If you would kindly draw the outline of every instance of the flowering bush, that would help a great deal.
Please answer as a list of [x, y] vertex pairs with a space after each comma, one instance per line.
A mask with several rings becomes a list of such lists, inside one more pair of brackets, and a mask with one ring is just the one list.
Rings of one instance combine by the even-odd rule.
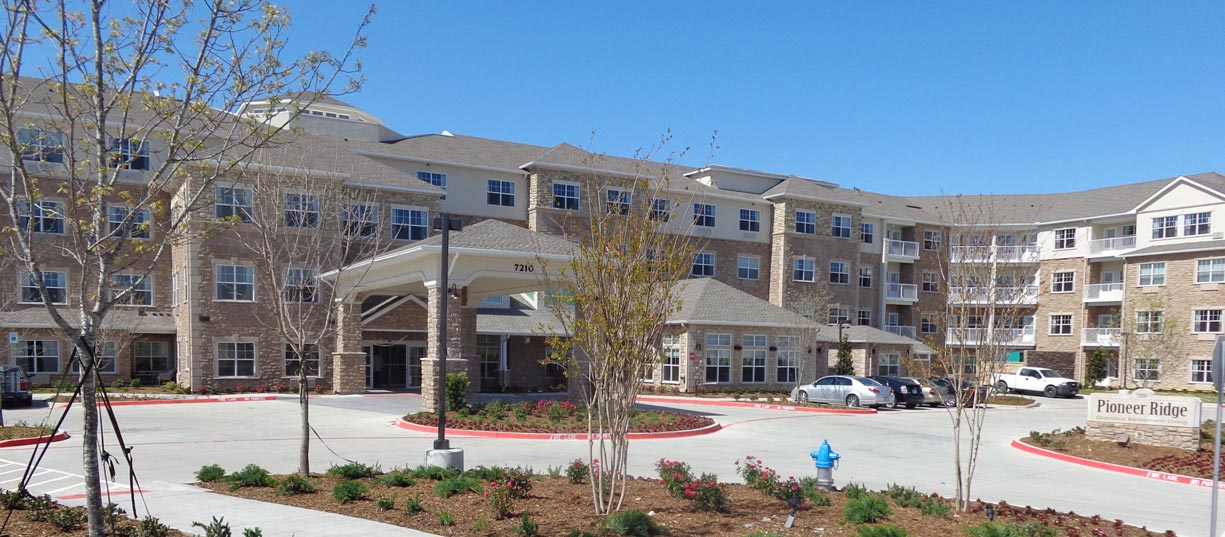
[[566, 469], [566, 476], [570, 483], [575, 484], [580, 484], [585, 482], [590, 476], [590, 466], [581, 459], [574, 459]]
[[776, 471], [764, 465], [761, 460], [750, 455], [745, 457], [745, 461], [736, 461], [737, 472], [748, 486], [768, 496], [776, 498], [795, 508], [802, 508], [804, 504], [804, 494], [799, 482], [792, 476], [783, 481]]
[[513, 504], [515, 499], [529, 497], [531, 486], [530, 477], [524, 472], [517, 469], [506, 469], [504, 473], [505, 479], [490, 481], [489, 486], [484, 492], [491, 509], [497, 518], [502, 519], [510, 517], [513, 513]]
[[700, 511], [714, 511], [721, 512], [727, 510], [727, 501], [725, 492], [718, 482], [717, 476], [713, 474], [702, 474], [698, 479], [693, 477], [691, 467], [686, 463], [661, 459], [656, 464], [657, 472], [665, 489], [672, 496], [693, 500]]
[[657, 472], [666, 491], [673, 496], [678, 497], [685, 495], [685, 486], [694, 480], [693, 479], [690, 466], [686, 463], [675, 461], [671, 461], [661, 458], [656, 464]]

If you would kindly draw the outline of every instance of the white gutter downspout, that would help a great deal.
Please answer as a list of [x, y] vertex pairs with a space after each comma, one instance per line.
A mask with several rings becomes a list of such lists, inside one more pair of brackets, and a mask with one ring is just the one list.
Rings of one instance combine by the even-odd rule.
[[508, 362], [508, 343], [510, 336], [503, 333], [500, 337], [499, 371], [501, 374], [500, 384], [503, 388], [506, 386], [509, 373]]

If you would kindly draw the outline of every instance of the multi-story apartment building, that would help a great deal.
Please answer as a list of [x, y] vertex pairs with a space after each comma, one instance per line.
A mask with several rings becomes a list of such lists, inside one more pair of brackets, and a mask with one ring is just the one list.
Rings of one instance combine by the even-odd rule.
[[[989, 330], [1012, 351], [1001, 359], [1056, 365], [1082, 378], [1088, 357], [1100, 350], [1108, 356], [1113, 377], [1165, 387], [1205, 387], [1212, 341], [1222, 330], [1225, 271], [1225, 176], [1208, 173], [1071, 193], [972, 197], [901, 197], [786, 175], [720, 166], [698, 168], [594, 154], [564, 143], [549, 147], [441, 133], [403, 137], [375, 116], [335, 99], [317, 99], [291, 121], [294, 98], [248, 104], [239, 115], [300, 128], [290, 142], [255, 155], [258, 166], [333, 178], [370, 199], [362, 208], [370, 233], [394, 248], [387, 256], [406, 259], [437, 244], [430, 220], [441, 212], [461, 217], [466, 228], [454, 236], [461, 252], [498, 251], [533, 240], [523, 232], [566, 237], [565, 219], [592, 211], [618, 210], [631, 204], [660, 203], [675, 216], [673, 231], [693, 234], [699, 245], [688, 280], [678, 292], [685, 304], [672, 321], [661, 365], [643, 376], [652, 383], [691, 390], [701, 384], [776, 386], [823, 373], [828, 366], [842, 325], [856, 347], [856, 367], [860, 372], [898, 374], [968, 330]], [[243, 216], [258, 193], [237, 179], [217, 186], [211, 208], [193, 215], [191, 225], [208, 226], [219, 218], [238, 221], [224, 231], [175, 245], [132, 301], [112, 314], [113, 326], [129, 335], [111, 347], [103, 377], [173, 380], [190, 387], [274, 384], [294, 373], [282, 341], [267, 325], [268, 293], [283, 293], [259, 274], [242, 245]], [[429, 301], [438, 292], [401, 284], [368, 290], [338, 318], [338, 342], [315, 349], [318, 373], [323, 382], [378, 388], [421, 386], [424, 360], [431, 354]], [[547, 363], [546, 332], [559, 330], [538, 291], [504, 292], [471, 286], [455, 304], [476, 335], [460, 349], [480, 389], [545, 388], [565, 382], [557, 365]], [[58, 337], [18, 268], [2, 276], [14, 298], [0, 317], [9, 334], [9, 356], [43, 384], [69, 369], [68, 343]], [[983, 289], [1006, 295], [1007, 323], [988, 312], [949, 324], [949, 305], [981, 301]], [[807, 322], [790, 310], [818, 290], [830, 296], [824, 310], [800, 312], [830, 326], [808, 343], [791, 334]], [[40, 239], [51, 245], [63, 231], [50, 198], [29, 209]], [[636, 177], [665, 177], [673, 198], [640, 201], [626, 185]], [[954, 267], [985, 255], [999, 268], [993, 278], [949, 279]], [[957, 220], [948, 209], [955, 203], [976, 205], [990, 222]], [[57, 176], [56, 159], [33, 151], [27, 155], [50, 180]], [[1156, 342], [1177, 341], [1178, 355], [1155, 353]], [[339, 359], [359, 355], [365, 367], [344, 369]], [[148, 214], [152, 234], [168, 215]], [[293, 210], [310, 212], [311, 203], [295, 196]], [[142, 155], [149, 167], [159, 158], [154, 147]], [[123, 171], [139, 182], [139, 166]], [[178, 192], [167, 190], [168, 207]]]

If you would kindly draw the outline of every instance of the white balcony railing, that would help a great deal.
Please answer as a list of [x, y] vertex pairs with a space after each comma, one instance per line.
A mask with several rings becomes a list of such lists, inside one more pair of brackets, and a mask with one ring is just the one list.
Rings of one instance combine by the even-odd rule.
[[1136, 248], [1136, 236], [1128, 236], [1090, 240], [1088, 244], [1090, 255], [1108, 255], [1122, 252]]
[[918, 286], [915, 284], [889, 283], [886, 290], [886, 299], [891, 300], [911, 301], [913, 302], [918, 300]]
[[950, 287], [948, 302], [963, 304], [981, 304], [988, 305], [993, 303], [997, 305], [1030, 305], [1037, 304], [1038, 298], [1038, 288], [1035, 284], [1017, 287], [1001, 287], [993, 288], [984, 286], [974, 287]]
[[948, 328], [946, 335], [946, 344], [961, 346], [982, 346], [990, 344], [1005, 346], [1034, 346], [1035, 334], [1035, 328], [1029, 328]]
[[889, 257], [912, 261], [919, 259], [919, 244], [916, 242], [896, 240], [889, 239], [885, 241], [886, 252]]
[[1121, 328], [1085, 328], [1082, 332], [1082, 345], [1091, 346], [1112, 347], [1116, 347], [1120, 346], [1121, 336]]
[[887, 332], [917, 340], [917, 331], [915, 326], [888, 325], [884, 327]]
[[1100, 283], [1098, 284], [1089, 284], [1085, 286], [1084, 297], [1084, 302], [1121, 302], [1123, 298], [1124, 288], [1122, 283]]
[[1039, 259], [1039, 249], [1037, 245], [1022, 245], [1020, 246], [953, 246], [950, 250], [950, 261], [960, 263], [1036, 263]]

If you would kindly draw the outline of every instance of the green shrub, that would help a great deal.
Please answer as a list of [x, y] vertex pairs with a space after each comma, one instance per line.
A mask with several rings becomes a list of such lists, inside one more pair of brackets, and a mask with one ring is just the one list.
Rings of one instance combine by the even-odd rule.
[[490, 481], [491, 490], [486, 493], [486, 498], [490, 508], [497, 519], [504, 519], [510, 517], [513, 512], [514, 497], [511, 491], [508, 487], [502, 486], [496, 481]]
[[530, 513], [526, 511], [522, 513], [520, 523], [515, 528], [516, 534], [526, 537], [535, 537], [538, 533], [538, 524], [530, 518]]
[[947, 517], [952, 507], [948, 503], [940, 499], [928, 497], [924, 499], [920, 507], [921, 513], [925, 515], [943, 517]]
[[849, 501], [844, 509], [843, 521], [847, 523], [860, 524], [871, 524], [892, 516], [892, 511], [887, 502], [878, 494], [865, 493], [860, 496]]
[[126, 514], [126, 510], [125, 510], [117, 504], [108, 502], [104, 507], [104, 518], [107, 526], [114, 527]]
[[345, 504], [363, 498], [368, 491], [366, 486], [358, 481], [350, 480], [346, 480], [334, 485], [332, 493], [332, 497], [341, 504]]
[[454, 468], [435, 466], [419, 466], [411, 471], [412, 477], [420, 479], [427, 479], [436, 481], [440, 481], [460, 475], [459, 470]]
[[576, 459], [567, 466], [565, 471], [568, 481], [572, 484], [583, 484], [590, 476], [591, 467], [584, 461], [580, 459]]
[[439, 511], [438, 516], [439, 524], [444, 527], [449, 527], [454, 525], [454, 519], [448, 512], [444, 511]]
[[245, 528], [243, 531], [243, 537], [263, 537], [262, 530], [258, 528]]
[[111, 388], [116, 390], [126, 388], [127, 386], [127, 381], [120, 379], [114, 379], [111, 384]]
[[207, 525], [200, 522], [193, 522], [192, 526], [204, 529], [205, 533], [205, 537], [231, 537], [232, 533], [229, 524], [224, 522], [224, 517], [219, 517], [213, 516], [211, 522]]
[[416, 516], [424, 511], [421, 501], [420, 495], [419, 495], [406, 499], [405, 509], [406, 515], [410, 517]]
[[816, 506], [827, 506], [831, 505], [831, 499], [823, 491], [819, 486], [817, 478], [809, 476], [800, 479], [798, 483], [800, 487], [802, 495], [809, 505]]
[[337, 466], [335, 465], [328, 469], [327, 474], [348, 480], [370, 478], [378, 473], [377, 467], [355, 462]]
[[687, 489], [683, 496], [692, 499], [699, 511], [708, 512], [724, 512], [728, 510], [725, 491], [718, 483], [717, 475], [704, 473], [694, 482], [687, 484]]
[[683, 462], [666, 460], [661, 458], [656, 464], [657, 475], [659, 476], [666, 491], [671, 495], [679, 498], [685, 496], [687, 487], [693, 480], [691, 468], [688, 464]]
[[54, 525], [62, 532], [76, 531], [86, 520], [87, 516], [84, 510], [73, 508], [64, 508], [47, 512], [46, 516], [46, 520]]
[[279, 495], [291, 496], [296, 494], [313, 493], [317, 491], [308, 479], [304, 478], [297, 474], [293, 474], [286, 477], [279, 482], [277, 486], [277, 491]]
[[196, 472], [196, 477], [199, 482], [213, 482], [221, 480], [225, 478], [226, 472], [223, 468], [216, 464], [200, 467], [202, 468]]
[[394, 495], [390, 497], [385, 496], [378, 498], [376, 502], [377, 507], [381, 510], [386, 511], [393, 509], [395, 505], [395, 497]]
[[229, 476], [227, 479], [230, 483], [232, 489], [236, 489], [244, 487], [272, 487], [276, 485], [275, 481], [271, 476], [268, 471], [255, 464], [249, 464], [241, 470]]
[[890, 484], [888, 488], [888, 494], [900, 507], [906, 507], [917, 508], [921, 506], [925, 496], [912, 487], [904, 487], [900, 485]]
[[166, 381], [161, 386], [163, 390], [171, 392], [177, 392], [180, 387], [176, 382], [172, 381]]
[[446, 499], [453, 495], [464, 494], [470, 492], [482, 492], [481, 482], [473, 478], [461, 476], [457, 476], [438, 482], [435, 486], [434, 490], [436, 495], [441, 498]]
[[467, 390], [470, 385], [470, 381], [466, 374], [462, 373], [451, 373], [446, 376], [445, 387], [445, 395], [447, 409], [457, 410], [467, 406]]
[[137, 388], [141, 387], [142, 383], [140, 379], [138, 378], [133, 378], [128, 382], [128, 386], [131, 388]]
[[382, 476], [377, 480], [386, 485], [396, 487], [409, 487], [415, 485], [416, 481], [410, 475], [400, 471], [393, 471]]
[[851, 482], [844, 487], [843, 492], [847, 499], [855, 499], [869, 492], [862, 484]]
[[602, 524], [603, 528], [617, 535], [637, 537], [650, 537], [663, 534], [663, 529], [647, 514], [637, 510], [627, 510], [615, 514], [605, 519]]
[[547, 476], [553, 478], [560, 478], [562, 475], [562, 470], [563, 470], [561, 466], [552, 466], [550, 465], [546, 467]]
[[597, 537], [597, 536], [589, 532], [576, 529], [572, 529], [567, 533], [567, 537]]
[[483, 532], [488, 530], [492, 523], [489, 519], [485, 517], [481, 517], [476, 520], [473, 525], [473, 531]]
[[856, 528], [856, 537], [906, 537], [907, 533], [905, 529], [894, 524], [889, 524], [885, 525], [862, 525]]
[[166, 525], [161, 523], [160, 520], [152, 516], [147, 516], [140, 521], [137, 530], [136, 537], [165, 537], [170, 533], [170, 528]]
[[1022, 537], [1022, 534], [1015, 531], [1014, 527], [1006, 524], [988, 521], [976, 526], [965, 527], [966, 533], [971, 537]]
[[484, 482], [501, 480], [506, 473], [506, 469], [498, 466], [488, 467], [481, 465], [467, 470], [462, 473], [463, 476], [474, 478]]

